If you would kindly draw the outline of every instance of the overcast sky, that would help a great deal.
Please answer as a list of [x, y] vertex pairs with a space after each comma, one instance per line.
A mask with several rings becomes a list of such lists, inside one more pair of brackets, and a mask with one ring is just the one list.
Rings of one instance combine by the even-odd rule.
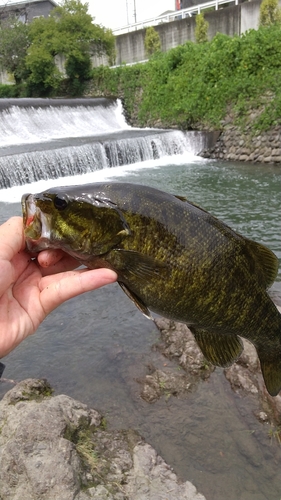
[[[175, 10], [175, 0], [83, 0], [81, 1], [89, 4], [89, 12], [95, 19], [95, 23], [104, 25], [102, 26], [112, 29], [126, 25], [134, 22], [135, 18], [134, 12], [136, 11], [136, 18], [137, 22], [143, 21], [160, 15], [168, 10]], [[0, 5], [11, 4], [13, 3], [24, 2], [24, 0], [0, 0]], [[59, 4], [63, 2], [60, 0], [55, 0]]]
[[145, 20], [160, 15], [168, 10], [175, 10], [175, 0], [87, 0], [89, 5], [89, 13], [95, 18], [95, 22], [111, 29], [123, 26], [127, 24], [127, 19], [129, 19], [129, 23], [134, 22], [134, 4], [136, 8], [136, 16], [137, 22]]

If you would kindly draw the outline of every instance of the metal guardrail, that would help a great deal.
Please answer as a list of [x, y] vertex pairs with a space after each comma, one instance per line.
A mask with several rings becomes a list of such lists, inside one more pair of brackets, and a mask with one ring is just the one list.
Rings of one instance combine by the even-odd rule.
[[117, 28], [112, 30], [115, 36], [126, 33], [143, 29], [147, 27], [154, 26], [161, 24], [170, 22], [194, 16], [198, 14], [203, 10], [211, 8], [215, 8], [217, 11], [221, 5], [228, 3], [235, 3], [235, 5], [238, 5], [238, 0], [211, 0], [211, 1], [194, 6], [184, 9], [175, 11], [161, 16], [152, 18], [139, 22]]

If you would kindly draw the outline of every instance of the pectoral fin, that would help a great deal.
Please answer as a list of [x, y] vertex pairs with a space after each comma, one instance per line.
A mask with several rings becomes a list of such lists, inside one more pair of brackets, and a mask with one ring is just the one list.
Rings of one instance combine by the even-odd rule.
[[118, 282], [120, 286], [125, 293], [133, 302], [136, 306], [148, 319], [152, 319], [152, 317], [149, 310], [148, 309], [141, 299], [128, 289], [128, 287], [121, 282]]
[[193, 334], [198, 345], [206, 359], [211, 363], [216, 366], [226, 367], [229, 366], [239, 358], [243, 350], [243, 345], [242, 341], [238, 336], [231, 334], [214, 334], [202, 329], [197, 329], [191, 326], [190, 329]]
[[161, 274], [166, 277], [168, 268], [166, 264], [158, 261], [151, 257], [135, 251], [130, 251], [119, 249], [115, 249], [106, 254], [106, 259], [117, 272], [120, 276], [126, 277], [126, 280], [130, 279], [137, 280], [139, 284], [145, 284], [155, 278], [159, 278]]

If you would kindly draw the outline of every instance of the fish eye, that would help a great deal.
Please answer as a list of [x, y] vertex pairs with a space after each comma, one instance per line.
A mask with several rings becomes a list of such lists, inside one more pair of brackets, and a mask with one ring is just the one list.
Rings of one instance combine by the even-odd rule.
[[67, 207], [68, 203], [68, 200], [64, 197], [59, 197], [57, 194], [54, 199], [54, 207], [58, 210], [63, 210]]

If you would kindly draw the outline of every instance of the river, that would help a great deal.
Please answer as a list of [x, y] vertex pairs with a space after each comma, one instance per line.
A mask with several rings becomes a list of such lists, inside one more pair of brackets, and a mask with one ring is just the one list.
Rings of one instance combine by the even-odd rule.
[[[71, 300], [52, 313], [39, 328], [36, 334], [28, 339], [2, 361], [6, 364], [5, 377], [17, 380], [32, 377], [47, 378], [57, 393], [65, 393], [101, 411], [111, 428], [135, 428], [153, 446], [184, 480], [188, 479], [210, 500], [281, 500], [280, 468], [281, 448], [271, 436], [268, 424], [261, 424], [254, 415], [255, 403], [250, 397], [242, 398], [234, 394], [220, 369], [216, 369], [209, 380], [201, 383], [196, 391], [181, 398], [164, 398], [153, 404], [147, 404], [140, 397], [141, 386], [138, 382], [147, 372], [150, 365], [167, 362], [152, 347], [160, 338], [154, 325], [139, 312], [118, 286], [115, 284]], [[77, 184], [102, 180], [127, 181], [150, 185], [185, 197], [206, 209], [246, 236], [269, 246], [281, 259], [280, 208], [280, 192], [281, 170], [277, 166], [211, 161], [195, 156], [194, 152], [186, 150], [156, 158], [86, 173], [14, 186], [0, 191], [0, 221], [21, 213], [19, 201], [22, 193], [41, 191], [47, 185]], [[275, 301], [281, 305], [281, 273], [278, 277], [270, 292]], [[0, 395], [9, 389], [9, 385], [3, 382], [0, 386]], [[18, 155], [18, 143], [14, 149]]]

